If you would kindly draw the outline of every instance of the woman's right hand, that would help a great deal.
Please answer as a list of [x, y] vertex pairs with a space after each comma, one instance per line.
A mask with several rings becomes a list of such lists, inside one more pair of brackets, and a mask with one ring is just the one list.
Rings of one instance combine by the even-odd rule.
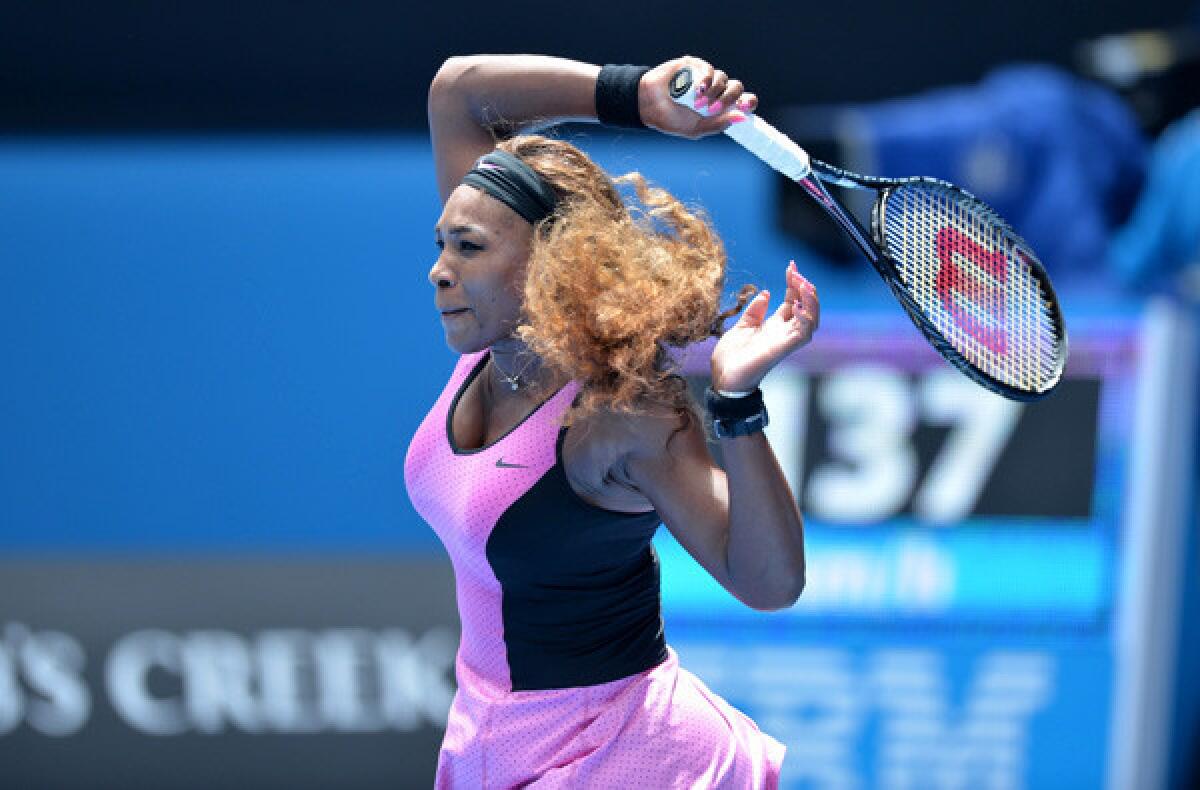
[[[744, 121], [747, 113], [752, 113], [757, 108], [757, 96], [745, 90], [741, 81], [729, 78], [724, 71], [715, 68], [708, 62], [692, 56], [684, 56], [663, 63], [647, 72], [639, 84], [639, 110], [642, 120], [647, 126], [668, 134], [694, 139], [723, 132], [730, 124]], [[669, 86], [675, 74], [683, 67], [690, 67], [697, 89], [698, 109], [717, 110], [715, 114], [707, 116], [677, 103], [670, 97]]]

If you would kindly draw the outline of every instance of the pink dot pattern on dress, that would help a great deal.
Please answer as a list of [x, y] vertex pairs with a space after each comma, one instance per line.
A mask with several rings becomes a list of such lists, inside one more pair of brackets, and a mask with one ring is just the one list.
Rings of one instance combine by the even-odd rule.
[[[560, 420], [579, 387], [572, 381], [505, 437], [477, 452], [454, 453], [447, 435], [447, 419], [453, 400], [486, 351], [461, 356], [448, 384], [415, 434], [405, 461], [405, 481], [415, 508], [436, 532], [446, 548], [454, 568], [462, 637], [456, 661], [457, 690], [449, 715], [434, 786], [440, 789], [495, 788], [776, 788], [785, 748], [680, 666], [672, 647], [665, 662], [640, 674], [593, 686], [512, 692], [503, 631], [502, 589], [486, 559], [486, 541], [502, 514], [556, 463], [555, 446]], [[523, 468], [497, 467], [498, 459]]]

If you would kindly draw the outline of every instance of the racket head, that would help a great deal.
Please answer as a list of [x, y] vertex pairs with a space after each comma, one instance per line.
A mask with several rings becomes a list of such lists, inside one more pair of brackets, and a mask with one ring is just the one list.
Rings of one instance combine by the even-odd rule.
[[1046, 271], [1028, 244], [987, 204], [952, 184], [929, 177], [894, 181], [880, 189], [871, 216], [871, 235], [893, 270], [885, 278], [914, 323], [945, 358], [980, 385], [1007, 398], [1028, 401], [1049, 395], [1060, 380], [1067, 360], [1068, 338], [1060, 306]]

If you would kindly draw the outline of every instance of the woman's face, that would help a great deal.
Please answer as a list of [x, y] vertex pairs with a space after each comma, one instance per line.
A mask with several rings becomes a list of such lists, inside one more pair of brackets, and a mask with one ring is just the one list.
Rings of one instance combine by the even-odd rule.
[[471, 186], [460, 185], [451, 194], [435, 227], [435, 240], [441, 251], [429, 274], [429, 281], [435, 286], [435, 301], [449, 346], [460, 354], [478, 351], [511, 336], [519, 322], [526, 268], [533, 235], [532, 226], [506, 205]]

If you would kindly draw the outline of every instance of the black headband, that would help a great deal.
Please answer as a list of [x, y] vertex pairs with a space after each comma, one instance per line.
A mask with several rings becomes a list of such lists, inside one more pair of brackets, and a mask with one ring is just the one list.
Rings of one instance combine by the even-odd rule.
[[503, 202], [530, 223], [535, 224], [553, 213], [557, 202], [557, 197], [551, 188], [533, 169], [517, 156], [501, 150], [494, 150], [480, 158], [464, 178], [462, 183], [472, 186]]

